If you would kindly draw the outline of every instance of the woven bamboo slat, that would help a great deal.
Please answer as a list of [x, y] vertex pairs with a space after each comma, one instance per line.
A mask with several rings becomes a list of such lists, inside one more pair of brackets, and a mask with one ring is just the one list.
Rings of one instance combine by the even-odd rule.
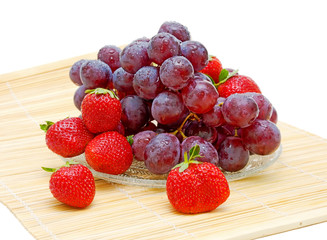
[[82, 58], [96, 58], [94, 53], [0, 76], [0, 152], [1, 156], [0, 167], [0, 200], [9, 208], [36, 239], [88, 239], [223, 239], [251, 239], [281, 232], [317, 223], [327, 221], [327, 140], [281, 122], [278, 124], [282, 134], [283, 153], [274, 165], [254, 176], [241, 180], [230, 182], [231, 195], [227, 202], [212, 212], [194, 215], [186, 215], [178, 213], [170, 206], [164, 189], [155, 189], [115, 184], [96, 179], [96, 196], [91, 206], [82, 210], [71, 208], [60, 203], [53, 198], [48, 188], [49, 173], [43, 171], [40, 166], [57, 167], [62, 165], [62, 160], [47, 149], [44, 139], [44, 134], [39, 128], [39, 124], [47, 120], [55, 121], [70, 116], [78, 116], [79, 112], [75, 109], [72, 98], [77, 87], [70, 82], [68, 75], [70, 66], [76, 61]]

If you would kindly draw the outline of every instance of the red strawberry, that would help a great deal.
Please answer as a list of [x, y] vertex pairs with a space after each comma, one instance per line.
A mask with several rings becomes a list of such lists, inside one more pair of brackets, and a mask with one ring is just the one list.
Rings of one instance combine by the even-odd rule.
[[224, 97], [226, 98], [231, 95], [235, 93], [241, 93], [252, 92], [261, 93], [260, 89], [256, 82], [249, 77], [242, 75], [233, 75], [235, 76], [231, 76], [224, 80], [219, 82], [217, 89], [220, 97]]
[[67, 162], [64, 166], [58, 169], [50, 168], [42, 168], [49, 172], [53, 172], [50, 179], [49, 186], [51, 192], [54, 197], [59, 201], [70, 206], [81, 208], [85, 208], [91, 204], [94, 198], [95, 194], [95, 183], [94, 178], [90, 170], [86, 167], [80, 164], [73, 162]]
[[87, 146], [85, 150], [85, 157], [87, 162], [93, 169], [97, 171], [115, 175], [124, 173], [131, 165], [133, 160], [133, 156], [132, 149], [129, 143], [125, 137], [117, 132], [112, 131], [103, 133], [95, 137]]
[[229, 186], [225, 177], [218, 167], [208, 162], [202, 162], [194, 161], [193, 159], [200, 156], [199, 153], [200, 149], [198, 145], [196, 145], [189, 151], [190, 157], [188, 160], [186, 155], [184, 161], [171, 170], [167, 178], [166, 188], [169, 201], [176, 210], [183, 213], [196, 213], [207, 212], [213, 210], [226, 201], [230, 194]]
[[40, 125], [41, 129], [46, 132], [46, 143], [49, 149], [55, 153], [63, 157], [73, 157], [79, 155], [83, 153], [87, 144], [92, 140], [94, 136], [85, 126], [80, 118], [76, 117], [71, 117], [59, 121], [55, 123], [48, 121], [44, 124]]
[[209, 55], [209, 62], [207, 66], [199, 72], [205, 73], [204, 74], [208, 75], [213, 79], [215, 83], [218, 83], [219, 81], [219, 76], [222, 69], [222, 65], [220, 61], [217, 57]]
[[94, 133], [100, 133], [115, 130], [117, 127], [121, 118], [122, 109], [121, 104], [116, 95], [110, 90], [105, 89], [101, 88], [90, 90], [85, 91], [88, 93], [85, 97], [83, 101], [81, 106], [82, 118], [84, 123], [89, 130]]

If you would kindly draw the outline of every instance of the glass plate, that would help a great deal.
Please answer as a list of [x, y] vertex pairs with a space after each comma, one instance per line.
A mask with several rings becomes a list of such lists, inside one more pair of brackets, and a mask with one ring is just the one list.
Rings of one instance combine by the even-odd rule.
[[[123, 174], [118, 175], [114, 175], [98, 172], [94, 170], [87, 164], [84, 154], [71, 158], [61, 158], [65, 161], [69, 160], [73, 160], [82, 164], [88, 167], [92, 172], [95, 177], [111, 182], [120, 184], [133, 185], [154, 188], [166, 188], [166, 179], [169, 174], [161, 175], [156, 175], [149, 172], [146, 168], [143, 162], [134, 160], [130, 168]], [[262, 156], [258, 155], [251, 155], [248, 164], [241, 170], [237, 172], [223, 172], [228, 181], [237, 180], [245, 178], [253, 175], [265, 169], [274, 163], [278, 159], [281, 154], [282, 150], [282, 145], [273, 153], [269, 155]]]

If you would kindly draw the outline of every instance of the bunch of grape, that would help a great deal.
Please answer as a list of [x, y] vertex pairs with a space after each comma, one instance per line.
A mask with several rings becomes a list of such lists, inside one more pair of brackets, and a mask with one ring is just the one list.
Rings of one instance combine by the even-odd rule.
[[208, 52], [204, 45], [197, 41], [193, 41], [187, 28], [182, 24], [175, 22], [164, 22], [157, 33], [151, 39], [144, 37], [135, 40], [122, 49], [112, 45], [105, 46], [98, 51], [98, 60], [87, 60], [83, 59], [75, 63], [70, 70], [70, 79], [79, 86], [74, 95], [74, 103], [79, 110], [85, 94], [85, 90], [100, 87], [114, 90], [120, 99], [122, 107], [121, 127], [119, 131], [127, 136], [133, 135], [132, 148], [136, 161], [143, 161], [148, 170], [155, 174], [166, 174], [177, 164], [182, 161], [191, 148], [196, 145], [200, 146], [200, 156], [196, 161], [211, 162], [225, 171], [233, 172], [238, 171], [245, 167], [251, 154], [267, 155], [272, 153], [279, 147], [281, 139], [279, 130], [276, 125], [277, 119], [276, 110], [265, 96], [259, 93], [235, 93], [226, 98], [220, 97], [215, 84], [210, 77], [200, 72], [207, 66], [209, 59]]

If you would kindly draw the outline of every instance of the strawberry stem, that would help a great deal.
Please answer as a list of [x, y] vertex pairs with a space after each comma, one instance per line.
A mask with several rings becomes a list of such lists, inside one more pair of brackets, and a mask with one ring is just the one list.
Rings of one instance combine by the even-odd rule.
[[200, 151], [200, 149], [199, 145], [196, 144], [196, 145], [192, 147], [189, 151], [189, 154], [187, 154], [186, 150], [184, 153], [184, 161], [178, 164], [174, 167], [172, 169], [178, 168], [179, 166], [179, 171], [180, 173], [187, 169], [191, 163], [196, 164], [200, 164], [203, 162], [196, 161], [195, 158], [200, 158], [203, 156], [199, 155]]
[[108, 94], [113, 98], [119, 99], [115, 93], [114, 91], [107, 89], [101, 88], [98, 88], [94, 89], [89, 89], [85, 90], [85, 93], [90, 94]]
[[52, 172], [52, 173], [57, 171], [58, 170], [62, 167], [70, 167], [70, 165], [79, 164], [79, 163], [73, 160], [69, 160], [71, 161], [66, 161], [66, 163], [60, 167], [59, 168], [55, 168], [41, 167], [44, 171], [51, 172]]

